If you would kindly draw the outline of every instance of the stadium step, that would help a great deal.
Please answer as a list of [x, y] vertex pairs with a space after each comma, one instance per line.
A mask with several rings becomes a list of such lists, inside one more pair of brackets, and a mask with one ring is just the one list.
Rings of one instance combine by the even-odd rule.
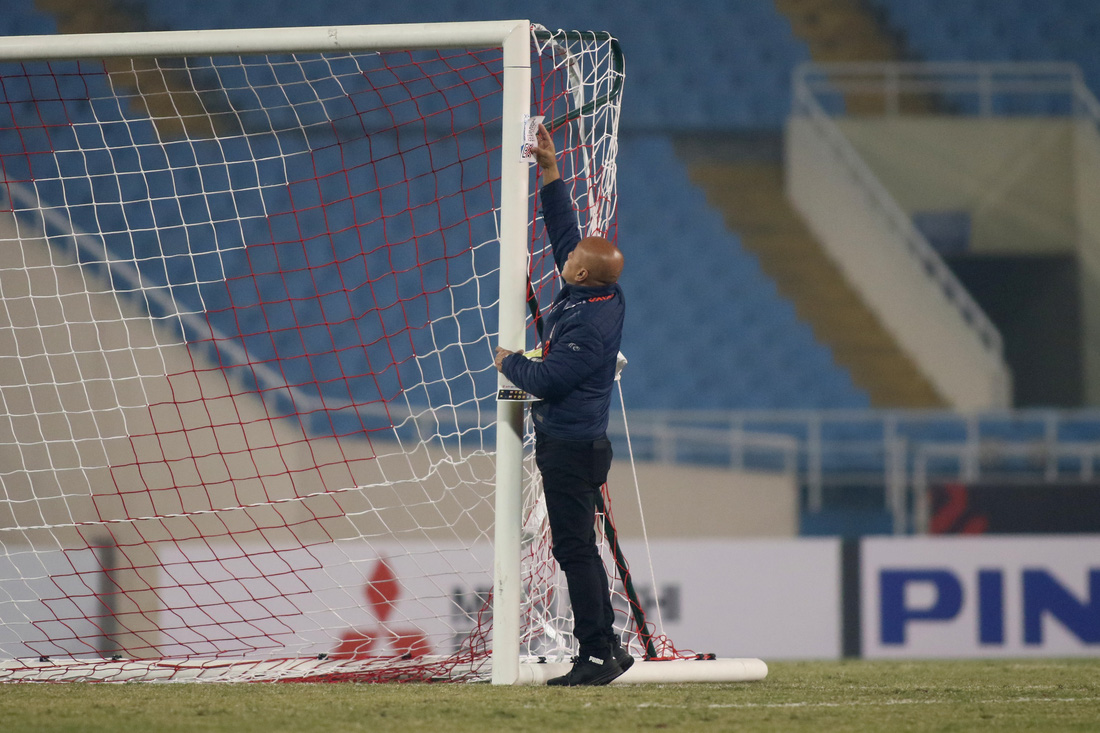
[[[881, 16], [875, 13], [865, 0], [776, 0], [776, 7], [790, 21], [793, 34], [807, 43], [812, 60], [819, 63], [844, 62], [899, 61], [906, 59], [906, 51], [903, 41], [889, 29]], [[884, 110], [884, 96], [878, 92], [869, 94], [849, 93], [845, 95], [845, 109], [850, 114], [881, 114]], [[898, 100], [902, 111], [909, 113], [929, 112], [935, 108], [934, 101], [928, 95], [907, 95]]]
[[[135, 58], [131, 59], [106, 59], [105, 66], [114, 84], [124, 90], [133, 90], [132, 104], [141, 105], [137, 112], [150, 117], [165, 138], [177, 138], [186, 135], [193, 138], [215, 137], [227, 115], [212, 115], [205, 107], [187, 72], [183, 70], [161, 70], [155, 59]], [[145, 30], [140, 19], [133, 15], [126, 5], [116, 0], [37, 0], [36, 8], [54, 16], [59, 33], [101, 33]]]
[[709, 202], [723, 213], [728, 227], [740, 233], [745, 247], [757, 255], [762, 269], [775, 280], [781, 293], [793, 302], [799, 317], [811, 325], [817, 338], [831, 348], [837, 362], [849, 370], [854, 383], [868, 392], [874, 407], [942, 407], [945, 402], [850, 286], [789, 203], [784, 192], [781, 165], [773, 161], [702, 161], [689, 165], [691, 179], [705, 191]]
[[884, 30], [862, 0], [776, 0], [776, 8], [790, 20], [793, 33], [807, 42], [813, 59], [820, 62], [839, 61], [885, 61], [899, 59], [899, 50], [891, 35]]

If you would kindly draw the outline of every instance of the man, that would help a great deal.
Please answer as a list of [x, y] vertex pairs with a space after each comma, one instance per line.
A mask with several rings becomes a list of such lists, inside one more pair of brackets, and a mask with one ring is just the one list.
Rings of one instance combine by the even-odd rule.
[[549, 680], [548, 685], [605, 685], [622, 674], [634, 661], [613, 631], [613, 614], [606, 572], [596, 543], [595, 512], [613, 454], [606, 433], [625, 309], [622, 291], [617, 282], [623, 267], [623, 256], [616, 246], [602, 237], [581, 238], [570, 197], [558, 170], [554, 142], [545, 127], [540, 125], [534, 152], [544, 180], [541, 195], [543, 216], [557, 265], [565, 283], [546, 314], [542, 361], [536, 361], [498, 347], [495, 364], [513, 384], [540, 399], [533, 406], [536, 462], [542, 476], [554, 556], [566, 577], [580, 653], [569, 674]]

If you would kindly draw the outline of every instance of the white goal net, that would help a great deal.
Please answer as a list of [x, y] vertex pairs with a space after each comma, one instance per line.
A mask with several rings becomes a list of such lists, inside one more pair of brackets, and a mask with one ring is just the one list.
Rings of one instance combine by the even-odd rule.
[[[485, 679], [489, 674], [494, 556], [495, 402], [502, 217], [522, 216], [532, 297], [547, 304], [558, 284], [538, 212], [534, 169], [522, 164], [531, 195], [507, 205], [508, 168], [521, 152], [502, 148], [515, 119], [502, 119], [503, 47], [459, 42], [406, 48], [395, 34], [384, 51], [302, 50], [306, 42], [241, 55], [151, 48], [158, 39], [179, 33], [115, 39], [143, 57], [90, 59], [76, 38], [1, 39], [0, 88], [0, 661], [0, 679]], [[616, 137], [623, 70], [617, 44], [605, 33], [547, 32], [535, 25], [530, 33], [530, 110], [552, 126], [584, 230], [614, 237]], [[520, 656], [563, 660], [573, 648], [567, 606], [552, 562], [533, 464], [524, 463]], [[655, 647], [620, 593], [618, 621], [639, 656]], [[337, 38], [337, 29], [238, 33], [244, 39]]]

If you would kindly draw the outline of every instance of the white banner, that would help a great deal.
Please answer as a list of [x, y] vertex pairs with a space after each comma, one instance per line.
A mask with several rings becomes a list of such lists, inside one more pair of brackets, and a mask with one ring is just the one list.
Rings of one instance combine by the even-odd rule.
[[101, 630], [109, 626], [111, 614], [110, 601], [106, 596], [113, 589], [105, 584], [101, 565], [92, 549], [40, 551], [9, 549], [9, 554], [0, 556], [0, 658], [21, 658], [56, 655], [95, 655], [101, 647]]
[[963, 657], [1088, 656], [1100, 654], [1100, 537], [1092, 536], [889, 538], [865, 539], [862, 544], [862, 647], [864, 657]]
[[[664, 615], [664, 630], [677, 646], [725, 657], [791, 658], [795, 659], [836, 658], [840, 656], [839, 540], [833, 538], [709, 540], [653, 541], [651, 550], [658, 584], [664, 594], [678, 593], [679, 616]], [[628, 549], [627, 558], [641, 556], [644, 546]]]
[[347, 657], [438, 654], [454, 652], [470, 632], [491, 588], [492, 551], [489, 545], [466, 546], [417, 543], [403, 544], [344, 541], [284, 550], [245, 547], [221, 542], [180, 544], [180, 554], [161, 554], [161, 643], [157, 652], [162, 656], [220, 655], [297, 657], [324, 654]]
[[[103, 628], [125, 637], [130, 622], [142, 623], [141, 639], [160, 656], [240, 656], [373, 655], [449, 653], [469, 635], [491, 589], [492, 546], [388, 545], [342, 542], [276, 551], [213, 541], [179, 543], [171, 553], [161, 553], [159, 573], [146, 574], [157, 590], [133, 595], [156, 606], [138, 610], [123, 602], [129, 614], [107, 620], [110, 610], [96, 599], [105, 580], [92, 551], [25, 553], [0, 563], [0, 655], [11, 658], [50, 654], [89, 654], [113, 644], [99, 637]], [[752, 540], [667, 540], [650, 543], [624, 542], [623, 551], [631, 565], [635, 588], [649, 620], [680, 649], [726, 657], [835, 658], [840, 654], [839, 542], [834, 539], [756, 539]], [[549, 618], [564, 609], [545, 609]]]
[[[238, 650], [243, 637], [260, 647], [282, 646], [291, 655], [334, 653], [334, 643], [380, 645], [396, 643], [371, 631], [381, 625], [402, 635], [404, 645], [415, 637], [425, 653], [450, 653], [470, 630], [493, 581], [482, 568], [491, 567], [491, 547], [394, 547], [388, 557], [364, 544], [342, 543], [289, 552], [252, 554], [245, 560], [236, 546], [185, 546], [186, 557], [162, 557], [164, 579], [160, 595], [177, 620], [168, 633], [178, 643], [161, 648], [165, 656]], [[634, 586], [649, 621], [669, 636], [678, 648], [735, 657], [834, 658], [839, 655], [839, 542], [831, 539], [757, 540], [655, 541], [647, 552], [644, 543], [623, 542], [623, 551], [632, 569]], [[275, 619], [263, 620], [263, 609], [284, 609]], [[333, 630], [343, 629], [340, 642], [333, 642]], [[654, 572], [648, 572], [647, 557], [653, 558]], [[552, 617], [563, 609], [547, 609]]]

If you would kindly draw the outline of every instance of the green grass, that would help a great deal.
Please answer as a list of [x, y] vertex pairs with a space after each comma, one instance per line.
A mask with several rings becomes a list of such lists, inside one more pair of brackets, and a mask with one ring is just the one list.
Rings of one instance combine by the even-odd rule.
[[968, 730], [1089, 731], [1100, 729], [1100, 660], [969, 662], [835, 662], [773, 663], [767, 680], [755, 683], [622, 686], [599, 688], [501, 688], [488, 685], [221, 684], [0, 684], [0, 729], [6, 733], [29, 731], [108, 731], [118, 733], [161, 731], [248, 733], [347, 731], [477, 731], [695, 730], [808, 731], [964, 731]]

